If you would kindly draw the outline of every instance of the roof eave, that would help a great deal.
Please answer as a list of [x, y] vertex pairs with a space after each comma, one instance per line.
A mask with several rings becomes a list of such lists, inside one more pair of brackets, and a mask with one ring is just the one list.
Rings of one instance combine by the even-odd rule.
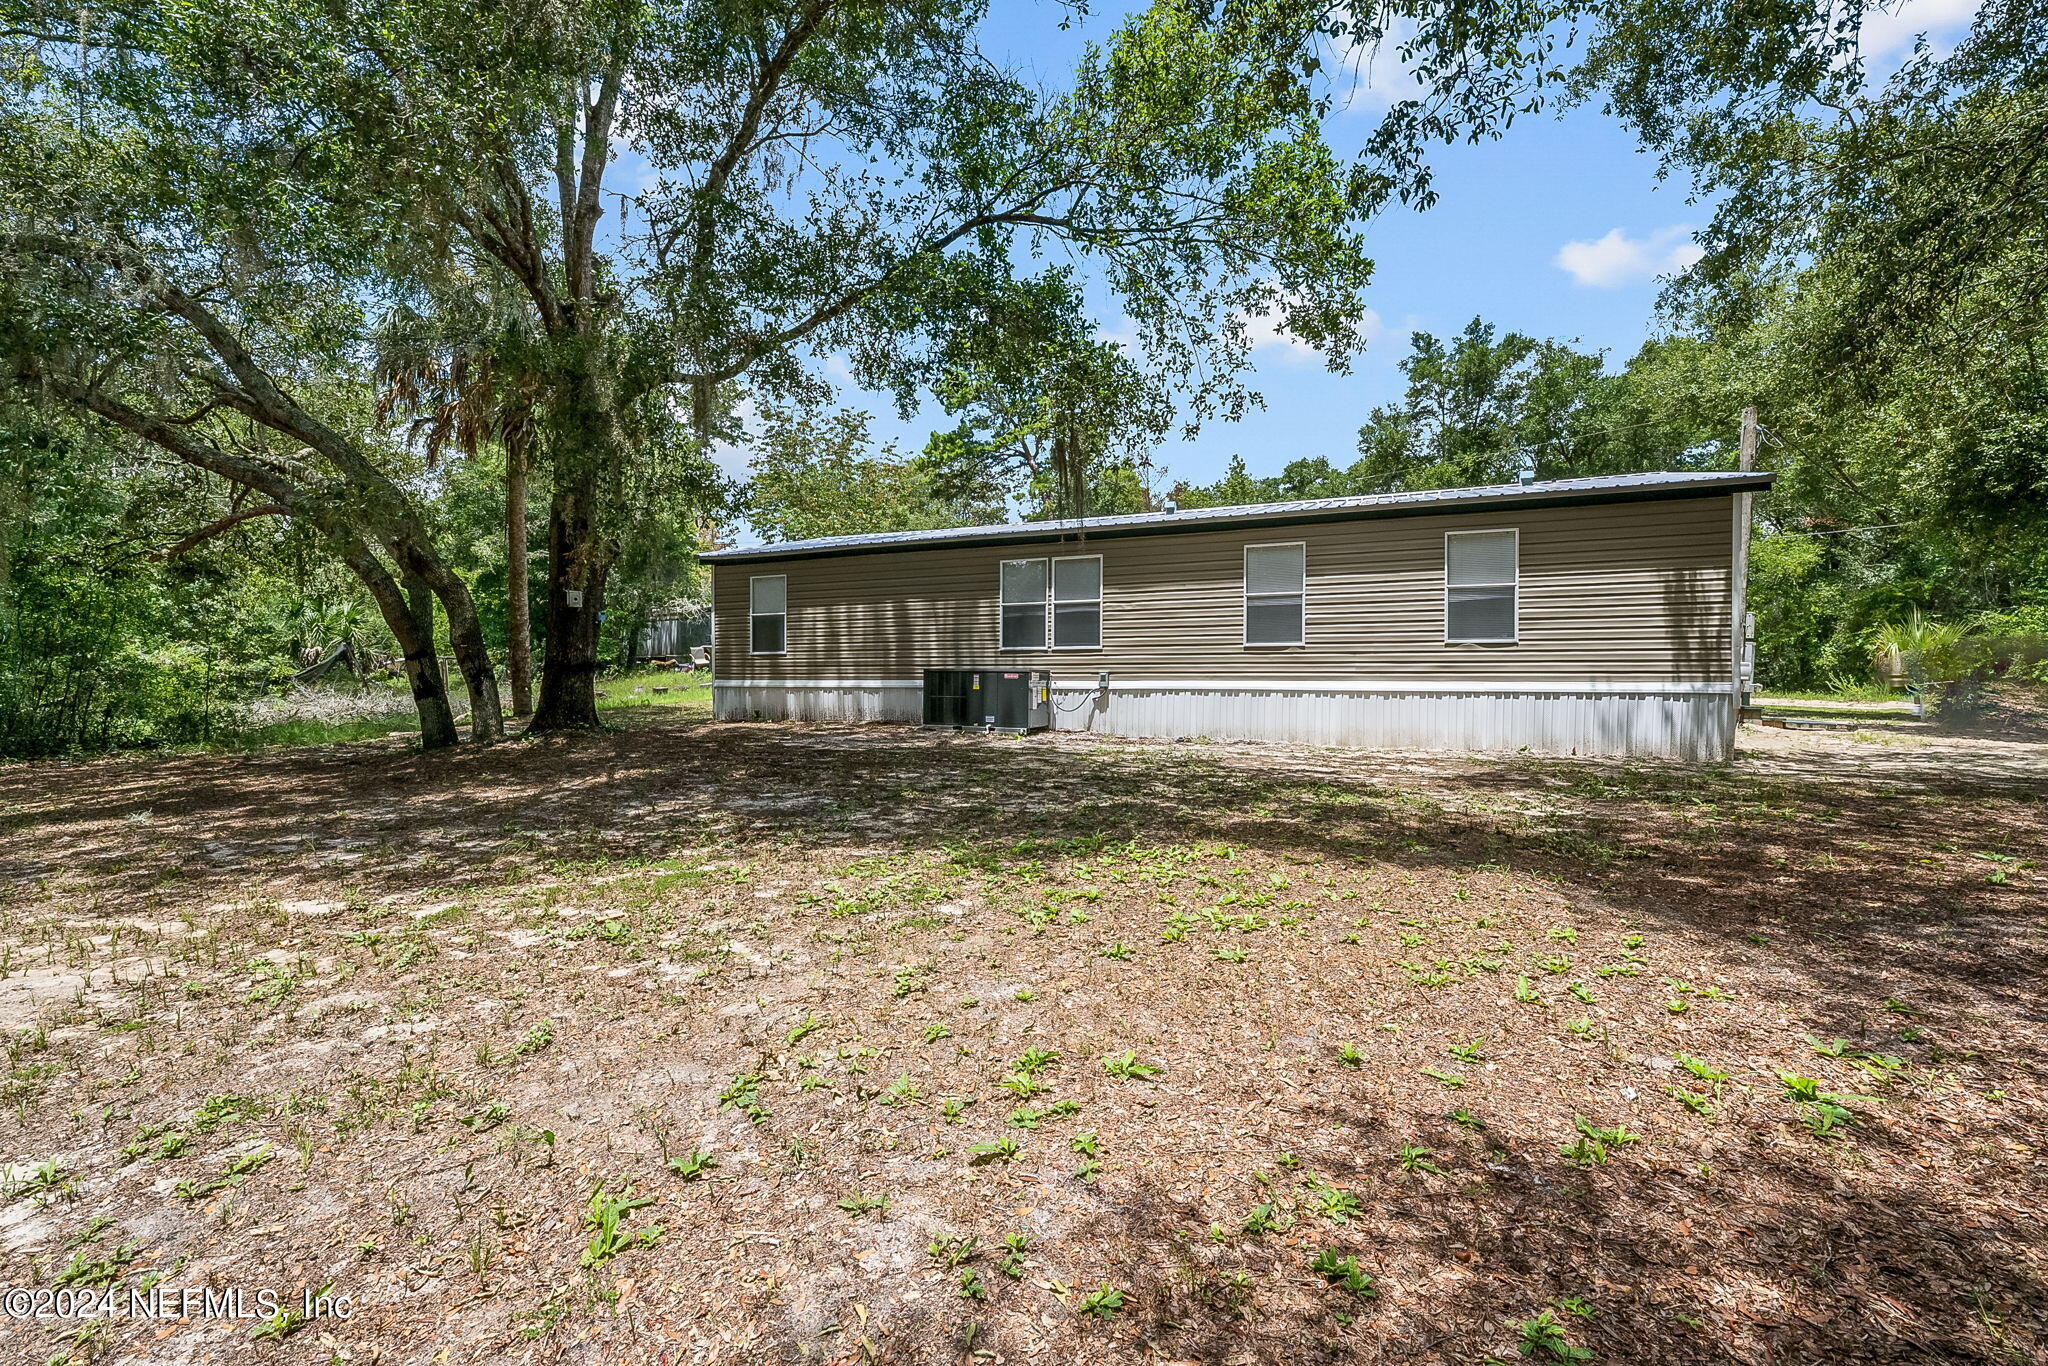
[[1237, 513], [1214, 517], [1191, 516], [1138, 524], [1047, 525], [1043, 531], [1030, 530], [1035, 524], [1022, 524], [1017, 528], [897, 541], [808, 547], [797, 543], [700, 552], [696, 559], [705, 564], [805, 559], [997, 545], [1031, 545], [1209, 531], [1233, 527], [1270, 527], [1406, 516], [1438, 515], [1494, 507], [1538, 508], [1624, 502], [1664, 501], [1766, 489], [1776, 480], [1773, 472], [1731, 472], [1719, 479], [1595, 489], [1511, 488], [1458, 498], [1306, 510], [1278, 511], [1271, 514]]

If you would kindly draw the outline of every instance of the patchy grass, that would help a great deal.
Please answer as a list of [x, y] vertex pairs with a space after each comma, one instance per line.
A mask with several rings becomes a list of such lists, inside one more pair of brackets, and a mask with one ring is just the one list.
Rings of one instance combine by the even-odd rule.
[[1879, 682], [1860, 682], [1843, 679], [1830, 688], [1804, 690], [1761, 686], [1754, 694], [1761, 699], [1810, 702], [1824, 705], [1831, 702], [1898, 703], [1908, 701], [1906, 694]]
[[[217, 743], [196, 748], [219, 751], [232, 751], [347, 744], [412, 735], [417, 729], [417, 715], [409, 694], [400, 686], [374, 685], [363, 694], [358, 705], [375, 713], [363, 716], [289, 716], [226, 732]], [[599, 709], [606, 712], [654, 707], [675, 708], [692, 717], [709, 719], [711, 702], [709, 674], [642, 669], [601, 679]], [[466, 702], [459, 675], [451, 680], [451, 700], [457, 705], [460, 724], [467, 726]], [[501, 697], [509, 708], [509, 692]], [[518, 721], [508, 722], [516, 730]]]
[[708, 720], [711, 706], [710, 674], [704, 671], [667, 671], [650, 669], [609, 676], [600, 681], [599, 710], [608, 712], [653, 707], [680, 707], [692, 715]]
[[417, 729], [417, 716], [410, 706], [409, 699], [399, 699], [399, 706], [387, 715], [341, 720], [301, 718], [276, 721], [229, 733], [212, 748], [224, 751], [323, 746], [384, 739], [396, 732], [411, 732]]
[[343, 749], [10, 766], [0, 778], [0, 1023], [5, 1025], [5, 1283], [320, 1288], [352, 1299], [350, 1319], [148, 1322], [14, 1324], [24, 1354], [203, 1361], [253, 1354], [252, 1334], [343, 1360], [952, 1361], [980, 1352], [1053, 1361], [2032, 1361], [2043, 1349], [2044, 886], [2042, 789], [1930, 743], [1891, 776], [1834, 766], [1839, 747], [1780, 748], [1722, 771], [1554, 761], [1420, 759], [1293, 749], [708, 724], [692, 697], [609, 680], [620, 731], [423, 757], [390, 740]]

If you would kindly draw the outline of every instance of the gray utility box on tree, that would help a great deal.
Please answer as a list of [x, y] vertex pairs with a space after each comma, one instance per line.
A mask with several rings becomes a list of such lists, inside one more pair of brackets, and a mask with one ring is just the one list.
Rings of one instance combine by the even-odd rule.
[[924, 671], [923, 698], [923, 721], [928, 726], [979, 727], [1015, 733], [1026, 733], [1047, 728], [1051, 725], [1050, 673], [1017, 669], [928, 669]]

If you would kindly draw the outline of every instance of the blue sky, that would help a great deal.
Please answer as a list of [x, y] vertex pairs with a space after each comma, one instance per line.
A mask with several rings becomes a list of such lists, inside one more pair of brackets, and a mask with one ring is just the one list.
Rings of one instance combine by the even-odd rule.
[[1413, 331], [1455, 332], [1474, 316], [1540, 337], [1574, 338], [1621, 361], [1650, 333], [1660, 273], [1690, 264], [1691, 228], [1705, 221], [1704, 207], [1687, 204], [1682, 183], [1657, 183], [1656, 166], [1617, 125], [1595, 112], [1523, 121], [1501, 142], [1442, 149], [1437, 156], [1439, 203], [1427, 212], [1393, 208], [1367, 229], [1378, 269], [1367, 299], [1379, 321], [1379, 332], [1349, 375], [1332, 375], [1314, 354], [1280, 340], [1254, 353], [1267, 409], [1235, 425], [1212, 424], [1195, 441], [1164, 453], [1173, 474], [1199, 482], [1219, 474], [1232, 454], [1242, 454], [1254, 472], [1269, 472], [1298, 456], [1322, 455], [1342, 464], [1355, 457], [1356, 432], [1371, 406], [1399, 399], [1404, 383], [1397, 367]]
[[[1404, 385], [1397, 367], [1412, 331], [1455, 332], [1476, 314], [1503, 327], [1604, 350], [1618, 366], [1653, 332], [1660, 276], [1688, 265], [1697, 255], [1690, 233], [1710, 218], [1711, 206], [1689, 202], [1682, 177], [1659, 182], [1657, 160], [1596, 108], [1520, 120], [1503, 140], [1436, 150], [1438, 203], [1426, 212], [1392, 208], [1367, 228], [1378, 271], [1366, 298], [1378, 322], [1371, 344], [1348, 375], [1332, 375], [1315, 354], [1276, 335], [1255, 350], [1255, 384], [1267, 405], [1236, 424], [1212, 422], [1192, 441], [1170, 440], [1157, 454], [1166, 478], [1205, 483], [1221, 475], [1233, 454], [1242, 454], [1254, 473], [1272, 473], [1293, 458], [1321, 455], [1341, 464], [1353, 459], [1356, 431], [1372, 406], [1398, 399]], [[988, 22], [989, 49], [1050, 86], [1061, 83], [1082, 40], [1106, 35], [1121, 11], [1103, 4], [1082, 28], [1057, 31], [1058, 6], [998, 3]], [[1864, 50], [1877, 68], [1895, 65], [1921, 31], [1938, 44], [1966, 30], [1976, 0], [1909, 0], [1866, 21]], [[1358, 75], [1346, 109], [1331, 118], [1329, 137], [1339, 152], [1354, 152], [1386, 105], [1410, 87], [1390, 51], [1353, 63]], [[949, 424], [935, 407], [902, 422], [886, 397], [845, 389], [841, 402], [873, 412], [875, 436], [913, 453], [933, 428]], [[1106, 298], [1098, 325], [1114, 336], [1122, 320]], [[721, 463], [741, 473], [745, 452], [723, 452]]]

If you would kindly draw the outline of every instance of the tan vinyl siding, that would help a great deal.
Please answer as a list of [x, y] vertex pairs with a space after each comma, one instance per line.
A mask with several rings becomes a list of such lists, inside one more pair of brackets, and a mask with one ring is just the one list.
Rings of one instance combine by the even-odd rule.
[[[1374, 518], [1304, 526], [1071, 539], [1056, 545], [955, 547], [720, 564], [714, 574], [716, 677], [722, 681], [911, 680], [925, 667], [989, 665], [1049, 667], [1063, 679], [1109, 670], [1120, 680], [1313, 680], [1709, 682], [1727, 678], [1732, 506], [1724, 495], [1543, 509]], [[998, 566], [1002, 560], [1080, 553], [1103, 555], [1102, 649], [998, 651]], [[1519, 641], [1510, 645], [1444, 643], [1444, 532], [1498, 528], [1520, 530]], [[1307, 543], [1306, 644], [1297, 647], [1243, 645], [1243, 547], [1283, 540]], [[787, 654], [755, 657], [747, 653], [749, 577], [787, 573]]]

